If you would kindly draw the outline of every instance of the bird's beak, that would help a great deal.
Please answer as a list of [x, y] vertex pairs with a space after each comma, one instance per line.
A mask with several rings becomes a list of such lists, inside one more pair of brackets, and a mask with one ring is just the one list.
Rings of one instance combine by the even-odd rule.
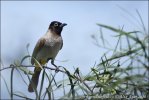
[[67, 25], [66, 23], [63, 23], [59, 26], [62, 27], [63, 27]]

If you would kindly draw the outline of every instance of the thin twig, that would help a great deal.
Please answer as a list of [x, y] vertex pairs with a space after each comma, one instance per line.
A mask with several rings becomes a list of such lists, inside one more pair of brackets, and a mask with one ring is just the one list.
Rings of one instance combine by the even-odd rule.
[[[65, 73], [66, 72], [60, 69], [52, 68], [47, 66], [43, 66], [45, 69], [56, 70], [59, 72], [61, 72]], [[14, 67], [12, 66], [16, 67], [18, 66], [13, 66], [15, 65], [7, 67], [0, 69], [0, 71], [1, 71], [12, 68]], [[21, 65], [19, 66], [26, 67], [34, 67], [36, 66], [30, 65]], [[62, 67], [61, 65], [60, 67]]]

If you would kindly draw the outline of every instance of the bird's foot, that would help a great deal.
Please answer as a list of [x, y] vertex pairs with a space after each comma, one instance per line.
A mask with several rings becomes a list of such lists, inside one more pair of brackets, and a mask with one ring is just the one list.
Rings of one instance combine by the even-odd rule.
[[59, 66], [56, 66], [55, 72], [57, 72], [55, 73], [59, 72]]

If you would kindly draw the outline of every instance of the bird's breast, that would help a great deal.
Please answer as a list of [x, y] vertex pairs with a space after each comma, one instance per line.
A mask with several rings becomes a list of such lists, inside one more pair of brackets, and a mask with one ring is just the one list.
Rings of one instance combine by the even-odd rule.
[[43, 45], [43, 49], [42, 47], [38, 54], [38, 57], [36, 58], [41, 59], [46, 59], [50, 58], [54, 59], [58, 53], [61, 48], [62, 44], [62, 38], [60, 37], [58, 38], [47, 38], [44, 47]]

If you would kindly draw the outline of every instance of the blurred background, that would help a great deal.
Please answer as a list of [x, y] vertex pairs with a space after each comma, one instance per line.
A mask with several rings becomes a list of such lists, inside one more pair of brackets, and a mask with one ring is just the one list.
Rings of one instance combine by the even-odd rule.
[[[91, 37], [93, 34], [100, 38], [99, 31], [99, 27], [95, 24], [100, 23], [110, 25], [114, 27], [121, 27], [123, 26], [126, 31], [138, 30], [140, 26], [138, 26], [136, 19], [138, 19], [136, 12], [136, 8], [141, 15], [146, 28], [148, 28], [148, 1], [70, 1], [72, 2], [66, 1], [1, 1], [1, 68], [7, 67], [15, 61], [18, 60], [20, 61], [24, 56], [28, 54], [26, 47], [29, 43], [29, 54], [32, 54], [34, 48], [38, 39], [45, 34], [51, 21], [58, 21], [63, 22], [69, 24], [62, 30], [62, 35], [64, 44], [62, 49], [57, 56], [55, 61], [56, 65], [65, 66], [69, 70], [73, 72], [74, 68], [79, 67], [82, 73], [84, 74], [88, 73], [90, 68], [94, 66], [95, 63], [99, 63], [101, 56], [105, 53], [105, 49], [99, 49], [96, 45], [95, 46]], [[34, 96], [34, 94], [28, 93], [27, 88], [21, 80], [19, 75], [15, 74], [15, 82], [14, 87], [16, 92], [21, 91], [27, 95]], [[106, 34], [104, 34], [105, 38], [110, 41], [109, 47], [112, 48], [116, 43], [115, 39], [110, 38], [113, 36], [112, 32], [105, 31]], [[3, 81], [1, 81], [1, 98], [8, 98], [9, 94]], [[5, 79], [9, 86], [10, 78], [10, 70], [8, 70], [1, 73]], [[48, 65], [50, 66], [50, 62]]]

